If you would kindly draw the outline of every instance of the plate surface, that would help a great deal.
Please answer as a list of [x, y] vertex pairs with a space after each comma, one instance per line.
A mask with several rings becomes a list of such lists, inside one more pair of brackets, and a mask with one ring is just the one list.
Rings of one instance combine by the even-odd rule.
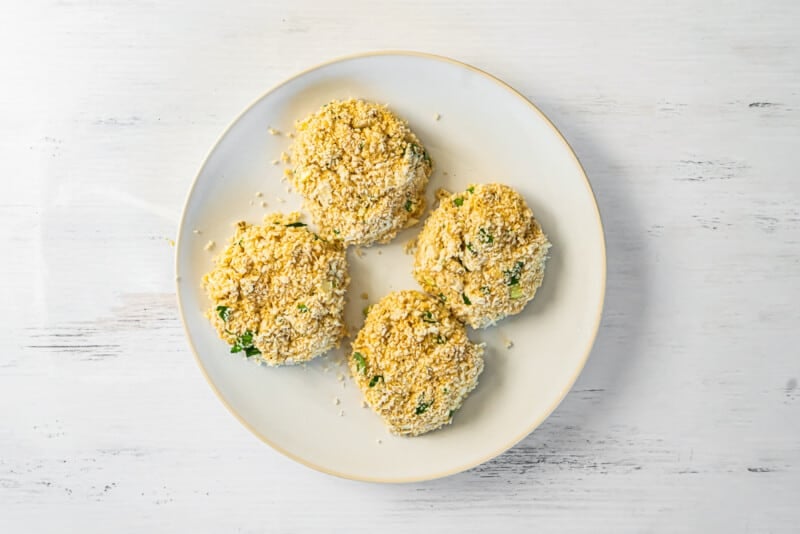
[[[599, 325], [605, 289], [605, 251], [603, 231], [595, 200], [582, 168], [566, 141], [540, 111], [504, 83], [474, 68], [445, 58], [412, 53], [377, 53], [338, 60], [309, 70], [279, 85], [253, 104], [231, 125], [208, 156], [190, 192], [179, 231], [176, 262], [179, 305], [190, 344], [209, 383], [232, 413], [250, 430], [280, 452], [315, 469], [346, 478], [385, 482], [406, 482], [441, 477], [473, 467], [507, 450], [539, 425], [563, 399], [585, 364]], [[342, 348], [301, 367], [268, 368], [231, 354], [203, 315], [209, 304], [200, 286], [201, 277], [212, 267], [212, 256], [225, 245], [237, 220], [259, 223], [267, 212], [300, 209], [301, 201], [282, 180], [283, 165], [272, 164], [288, 147], [293, 123], [332, 99], [356, 97], [384, 103], [408, 121], [429, 152], [436, 167], [428, 188], [429, 207], [436, 189], [463, 190], [470, 184], [495, 181], [510, 185], [522, 193], [553, 244], [542, 288], [522, 313], [485, 330], [468, 332], [472, 340], [487, 343], [485, 368], [479, 384], [449, 426], [417, 438], [389, 436], [377, 415], [361, 405], [361, 395], [348, 376]], [[418, 288], [411, 274], [413, 257], [404, 253], [403, 245], [418, 233], [420, 226], [402, 232], [392, 243], [363, 249], [363, 257], [350, 248], [348, 258], [352, 278], [346, 315], [354, 333], [363, 323], [362, 309], [392, 290]], [[218, 244], [211, 252], [204, 250], [208, 240]], [[283, 133], [271, 135], [270, 127]]]

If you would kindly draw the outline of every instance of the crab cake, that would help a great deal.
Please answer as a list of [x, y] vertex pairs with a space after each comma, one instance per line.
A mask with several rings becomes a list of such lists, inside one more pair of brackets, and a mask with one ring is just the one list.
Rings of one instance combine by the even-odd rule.
[[492, 324], [508, 315], [518, 314], [533, 297], [542, 283], [546, 258], [550, 243], [522, 196], [508, 186], [497, 184], [473, 185], [462, 193], [441, 195], [439, 206], [427, 220], [418, 238], [413, 272], [416, 279], [426, 291], [442, 300], [460, 320], [475, 328], [481, 328]]
[[388, 242], [401, 229], [416, 223], [425, 207], [424, 190], [432, 170], [431, 160], [421, 143], [405, 122], [382, 105], [352, 99], [344, 101], [332, 101], [310, 116], [296, 123], [296, 134], [290, 150], [293, 169], [286, 171], [290, 181], [303, 197], [305, 206], [324, 235], [341, 239], [347, 244], [365, 245]]
[[288, 215], [277, 214], [266, 217], [262, 226], [239, 222], [229, 246], [216, 258], [214, 269], [203, 277], [203, 285], [212, 304], [206, 314], [222, 339], [232, 346], [231, 353], [241, 352], [248, 357], [254, 357], [270, 365], [292, 364], [309, 360], [338, 345], [345, 332], [343, 317], [346, 289], [349, 283], [344, 246], [340, 242], [328, 241], [309, 231], [296, 212]]
[[455, 319], [448, 309], [433, 298], [418, 291], [400, 291], [389, 294], [369, 309], [365, 324], [353, 344], [353, 351], [349, 359], [350, 369], [367, 402], [383, 419], [393, 434], [414, 436], [434, 430], [451, 422], [454, 413], [478, 383], [478, 377], [483, 369], [483, 346], [472, 343], [467, 337], [464, 326]]

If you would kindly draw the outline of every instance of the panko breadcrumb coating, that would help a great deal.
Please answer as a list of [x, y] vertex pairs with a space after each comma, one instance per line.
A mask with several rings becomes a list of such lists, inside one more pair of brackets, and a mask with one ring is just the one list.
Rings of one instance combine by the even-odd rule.
[[353, 99], [344, 101], [332, 101], [310, 116], [296, 124], [297, 133], [291, 146], [291, 161], [294, 167], [286, 171], [288, 178], [304, 199], [304, 204], [322, 233], [328, 237], [341, 239], [347, 244], [369, 245], [375, 242], [387, 243], [402, 229], [417, 222], [425, 207], [424, 190], [432, 170], [431, 160], [421, 143], [405, 122], [382, 105]]
[[223, 340], [232, 345], [231, 352], [241, 352], [248, 357], [254, 357], [271, 365], [290, 364], [306, 361], [324, 353], [338, 344], [345, 332], [343, 317], [346, 289], [349, 283], [345, 252], [341, 242], [326, 240], [309, 231], [297, 212], [286, 215], [276, 214], [265, 217], [265, 224], [261, 226], [239, 222], [229, 245], [215, 260], [215, 268], [203, 277], [203, 285], [212, 303], [207, 315]]
[[475, 328], [488, 326], [508, 315], [519, 313], [534, 296], [542, 282], [547, 252], [551, 245], [522, 196], [508, 186], [497, 184], [473, 185], [462, 193], [440, 195], [440, 204], [427, 220], [416, 241], [414, 276], [424, 289], [444, 302], [460, 320]]
[[483, 368], [483, 346], [471, 343], [466, 334], [465, 327], [437, 300], [418, 291], [400, 291], [389, 294], [369, 309], [365, 324], [353, 344], [349, 364], [352, 375], [364, 394], [366, 402], [382, 417], [392, 433], [413, 436], [434, 430], [452, 421], [453, 414], [462, 404], [467, 395], [475, 388]]

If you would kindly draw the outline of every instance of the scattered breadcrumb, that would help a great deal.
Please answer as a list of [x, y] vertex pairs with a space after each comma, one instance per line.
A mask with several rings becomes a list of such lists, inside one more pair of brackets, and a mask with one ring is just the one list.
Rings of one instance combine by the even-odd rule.
[[272, 135], [280, 135], [280, 131], [271, 127], [269, 127], [268, 130], [269, 134]]
[[170, 246], [174, 247], [175, 246], [175, 242], [174, 239], [168, 238], [167, 239], [167, 240]]
[[286, 202], [285, 199], [284, 199], [280, 197], [276, 197], [276, 200], [280, 203], [284, 203]]
[[338, 374], [337, 375], [337, 380], [339, 381], [343, 381], [344, 379], [344, 375], [340, 373]]
[[333, 403], [334, 405], [338, 405], [340, 404], [340, 400], [339, 397], [334, 397], [333, 399]]
[[361, 403], [361, 407], [364, 408], [368, 408], [368, 405], [365, 400], [362, 400]]
[[204, 247], [204, 250], [209, 251], [213, 250], [215, 247], [215, 243], [213, 240], [209, 240]]
[[193, 232], [193, 234], [198, 235], [202, 232], [201, 231], [197, 229], [194, 229]]
[[356, 256], [360, 258], [364, 257], [365, 254], [361, 247], [355, 247], [354, 252]]
[[258, 191], [255, 194], [256, 197], [261, 197], [263, 196], [262, 192]]
[[278, 159], [274, 159], [271, 161], [272, 165], [277, 165], [281, 162]]
[[379, 437], [377, 440], [376, 438], [376, 443], [378, 444], [382, 444], [382, 441]]
[[261, 201], [261, 203], [260, 203], [262, 208], [266, 208], [268, 205], [266, 201]]
[[504, 343], [504, 346], [508, 349], [512, 348], [514, 345], [512, 340], [506, 339]]
[[364, 292], [363, 291], [360, 295], [360, 298], [363, 300], [368, 300], [369, 298], [369, 297], [368, 293]]
[[403, 247], [404, 253], [409, 255], [414, 253], [416, 249], [417, 245], [417, 240], [416, 238], [412, 238], [405, 243]]
[[294, 138], [294, 134], [293, 132], [289, 132], [288, 134], [287, 132], [287, 136], [290, 138]]
[[345, 413], [344, 410], [340, 410], [339, 412], [339, 416], [342, 417], [346, 414]]
[[442, 116], [438, 113], [435, 113], [434, 116], [434, 120], [439, 121], [441, 117]]
[[176, 283], [177, 282], [181, 280], [181, 277], [180, 276], [176, 276], [175, 279]]
[[290, 159], [289, 155], [285, 152], [281, 152], [280, 156], [280, 160], [284, 163], [289, 163], [290, 161]]
[[255, 201], [251, 200], [250, 199], [249, 203], [252, 207], [254, 204], [254, 202]]

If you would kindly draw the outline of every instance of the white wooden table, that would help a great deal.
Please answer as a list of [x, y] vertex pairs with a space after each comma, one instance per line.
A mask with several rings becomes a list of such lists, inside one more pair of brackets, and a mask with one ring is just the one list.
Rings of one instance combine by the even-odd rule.
[[[431, 532], [798, 532], [800, 520], [800, 3], [785, 1], [557, 2], [550, 3], [458, 1], [342, 2], [110, 2], [12, 0], [0, 6], [0, 242], [3, 252], [0, 298], [0, 533], [74, 532], [406, 532], [419, 521]], [[176, 313], [172, 244], [183, 199], [207, 151], [230, 121], [267, 88], [298, 71], [338, 55], [385, 48], [422, 50], [454, 57], [488, 70], [529, 96], [562, 130], [583, 162], [595, 189], [606, 226], [609, 259], [607, 300], [602, 328], [588, 366], [567, 399], [541, 427], [510, 452], [470, 472], [424, 484], [382, 486], [339, 480], [293, 463], [252, 437], [219, 403], [195, 366]]]

